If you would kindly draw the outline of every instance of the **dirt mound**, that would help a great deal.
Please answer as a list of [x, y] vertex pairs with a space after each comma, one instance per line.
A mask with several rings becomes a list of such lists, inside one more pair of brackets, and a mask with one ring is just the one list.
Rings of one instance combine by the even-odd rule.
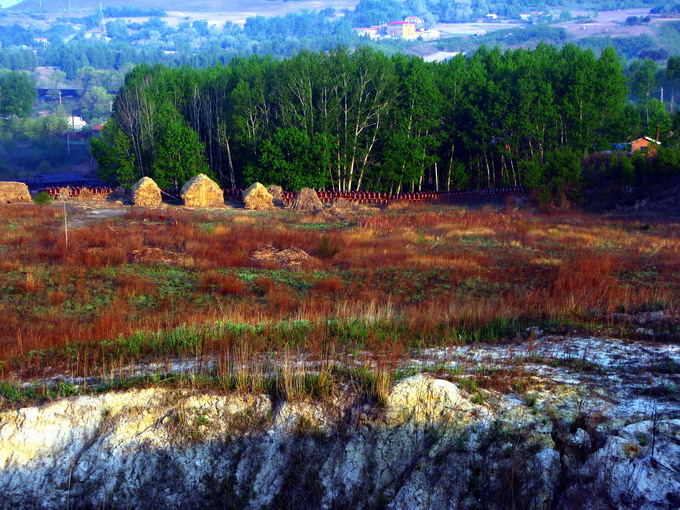
[[283, 197], [283, 187], [276, 185], [271, 185], [266, 189], [272, 196], [274, 205], [280, 207], [284, 206]]
[[27, 185], [19, 182], [0, 182], [0, 203], [14, 203], [31, 202], [31, 197]]
[[333, 204], [325, 210], [327, 213], [341, 217], [350, 216], [360, 214], [367, 212], [369, 208], [356, 202], [353, 202], [343, 198], [339, 198], [333, 202]]
[[132, 204], [137, 206], [156, 207], [160, 205], [162, 200], [161, 195], [161, 190], [155, 182], [149, 177], [145, 176], [132, 186], [131, 195]]
[[224, 207], [224, 193], [217, 183], [204, 174], [199, 174], [184, 184], [181, 190], [181, 195], [184, 205], [188, 207]]
[[249, 259], [256, 262], [274, 264], [289, 268], [293, 268], [305, 266], [313, 266], [318, 265], [319, 260], [311, 256], [303, 250], [298, 248], [289, 248], [280, 250], [270, 245], [266, 245], [254, 251], [249, 254]]
[[130, 191], [122, 187], [117, 187], [114, 191], [110, 193], [106, 197], [107, 202], [121, 202], [125, 203], [130, 202]]
[[302, 188], [295, 196], [292, 206], [294, 209], [302, 211], [319, 211], [323, 209], [323, 204], [314, 190], [309, 188]]
[[246, 209], [255, 210], [268, 210], [274, 208], [273, 196], [261, 183], [256, 182], [243, 192], [243, 201]]

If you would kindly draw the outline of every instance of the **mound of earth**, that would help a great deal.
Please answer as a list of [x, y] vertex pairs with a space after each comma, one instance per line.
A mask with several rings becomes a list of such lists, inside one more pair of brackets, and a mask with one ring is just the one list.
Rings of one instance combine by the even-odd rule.
[[251, 210], [268, 210], [274, 208], [274, 201], [272, 195], [261, 183], [257, 182], [253, 184], [243, 192], [243, 200], [245, 208]]
[[31, 202], [31, 197], [27, 185], [19, 182], [0, 182], [0, 203], [16, 203]]
[[280, 250], [270, 245], [266, 245], [254, 251], [249, 254], [249, 259], [255, 262], [269, 264], [274, 264], [288, 268], [292, 268], [304, 266], [317, 265], [319, 260], [311, 256], [303, 250], [298, 248], [289, 248]]
[[353, 202], [343, 198], [339, 198], [333, 202], [333, 204], [324, 211], [336, 216], [343, 217], [355, 215], [364, 213], [368, 211], [369, 208], [356, 202]]
[[302, 211], [319, 211], [323, 209], [323, 204], [314, 190], [309, 188], [302, 188], [295, 196], [292, 206], [294, 209]]
[[162, 200], [161, 195], [161, 190], [157, 184], [152, 179], [146, 176], [133, 185], [131, 190], [132, 204], [138, 206], [156, 207], [160, 205]]
[[187, 182], [181, 189], [181, 197], [185, 206], [190, 207], [224, 207], [224, 193], [217, 183], [204, 174], [198, 174]]

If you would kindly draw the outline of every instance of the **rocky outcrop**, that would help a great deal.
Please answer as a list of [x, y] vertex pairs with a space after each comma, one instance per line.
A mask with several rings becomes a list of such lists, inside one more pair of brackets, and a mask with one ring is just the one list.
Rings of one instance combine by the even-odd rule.
[[27, 185], [19, 182], [0, 182], [0, 204], [25, 203], [32, 201]]
[[245, 208], [252, 210], [266, 210], [273, 209], [274, 207], [273, 197], [261, 183], [256, 182], [244, 191], [242, 196]]
[[162, 203], [161, 190], [155, 182], [146, 175], [134, 184], [131, 189], [131, 198], [132, 204], [137, 206], [156, 207]]
[[204, 174], [199, 174], [186, 182], [181, 190], [181, 197], [185, 206], [190, 207], [224, 207], [224, 193], [217, 183]]
[[590, 490], [607, 494], [614, 508], [631, 508], [654, 509], [680, 508], [680, 419], [656, 421], [648, 420], [628, 425], [607, 439], [605, 445], [590, 456], [586, 465], [581, 468], [581, 474], [587, 479], [592, 480]]
[[[550, 421], [531, 412], [498, 414], [488, 405], [474, 402], [452, 382], [417, 375], [398, 383], [386, 396], [381, 407], [349, 389], [325, 400], [280, 401], [269, 395], [199, 393], [186, 390], [152, 388], [65, 399], [39, 407], [6, 410], [0, 413], [0, 505], [9, 508], [123, 507], [204, 508], [389, 508], [393, 509], [504, 508], [579, 508], [576, 497], [586, 494], [594, 507], [605, 497], [634, 503], [636, 508], [672, 508], [678, 489], [678, 420], [656, 422], [656, 457], [650, 458], [651, 442], [644, 439], [652, 429], [650, 423], [625, 427], [620, 437], [611, 436], [601, 449], [585, 452], [578, 480], [587, 480], [577, 487], [575, 497], [559, 491], [571, 481], [565, 480]], [[591, 492], [601, 471], [603, 484]]]

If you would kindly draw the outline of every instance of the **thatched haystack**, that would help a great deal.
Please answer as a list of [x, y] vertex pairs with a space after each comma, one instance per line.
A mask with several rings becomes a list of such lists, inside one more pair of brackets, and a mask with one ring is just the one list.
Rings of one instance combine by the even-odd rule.
[[11, 203], [20, 203], [31, 202], [31, 197], [27, 185], [19, 182], [10, 182], [6, 181], [4, 182], [0, 182], [0, 203], [10, 204]]
[[319, 211], [323, 209], [323, 204], [314, 190], [309, 188], [302, 188], [295, 196], [292, 207], [297, 210], [306, 211]]
[[261, 183], [256, 182], [243, 192], [243, 201], [246, 209], [257, 210], [268, 210], [274, 208], [273, 197]]
[[161, 190], [155, 182], [146, 175], [131, 187], [131, 198], [132, 204], [137, 206], [156, 207], [160, 205], [162, 200], [161, 194]]
[[217, 183], [204, 174], [199, 174], [186, 182], [181, 190], [181, 195], [184, 205], [190, 207], [224, 207], [224, 193]]
[[271, 194], [273, 198], [273, 202], [275, 206], [280, 207], [284, 206], [283, 197], [283, 187], [276, 185], [270, 185], [266, 190]]

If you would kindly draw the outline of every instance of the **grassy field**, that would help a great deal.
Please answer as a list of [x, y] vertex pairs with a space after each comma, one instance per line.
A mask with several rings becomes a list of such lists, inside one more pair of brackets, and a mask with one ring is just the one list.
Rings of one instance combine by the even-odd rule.
[[[180, 371], [201, 372], [204, 359], [206, 373], [234, 381], [265, 375], [269, 361], [309, 366], [316, 375], [330, 362], [345, 367], [381, 367], [388, 372], [417, 349], [478, 342], [513, 342], [525, 338], [527, 327], [538, 326], [559, 333], [579, 333], [635, 338], [639, 330], [620, 319], [627, 314], [679, 309], [680, 301], [680, 225], [571, 214], [548, 216], [493, 208], [472, 210], [431, 206], [377, 211], [349, 220], [290, 212], [262, 213], [234, 210], [200, 213], [169, 207], [163, 210], [118, 210], [115, 217], [99, 219], [93, 212], [70, 210], [67, 242], [62, 206], [7, 206], [0, 206], [0, 374], [6, 379], [46, 379], [62, 375], [112, 380], [122, 373]], [[252, 259], [251, 253], [268, 244], [278, 249], [300, 248], [312, 256], [297, 266]], [[656, 338], [676, 341], [680, 335], [677, 325], [660, 323]]]

